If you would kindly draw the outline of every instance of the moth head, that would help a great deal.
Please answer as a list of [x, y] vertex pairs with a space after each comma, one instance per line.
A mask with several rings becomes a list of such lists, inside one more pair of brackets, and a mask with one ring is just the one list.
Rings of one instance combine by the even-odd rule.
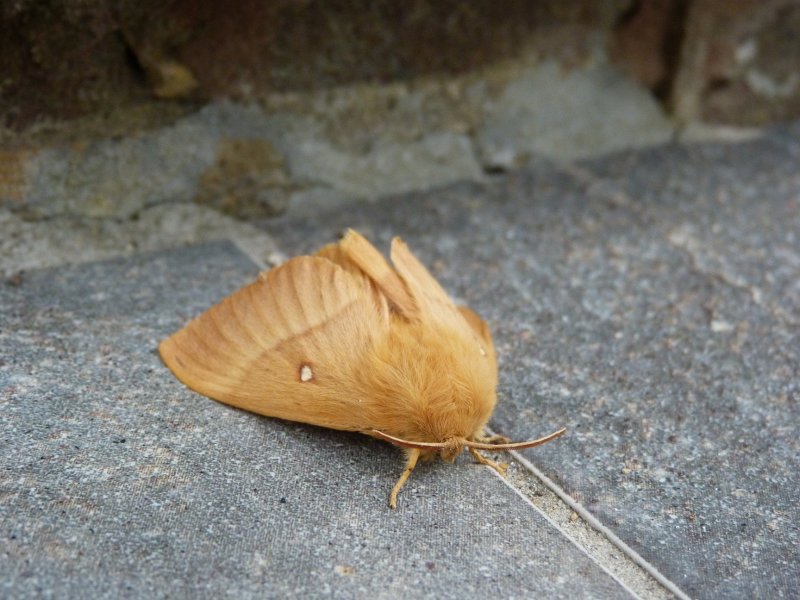
[[566, 432], [566, 427], [544, 437], [523, 442], [495, 444], [473, 441], [463, 438], [454, 438], [441, 442], [420, 442], [399, 438], [378, 430], [372, 430], [368, 433], [378, 438], [403, 448], [427, 451], [438, 451], [441, 457], [449, 462], [453, 461], [464, 448], [471, 448], [488, 451], [519, 450], [538, 446], [561, 436]]
[[463, 450], [467, 442], [464, 438], [452, 438], [442, 443], [442, 447], [438, 451], [442, 459], [448, 462], [454, 462], [456, 458]]

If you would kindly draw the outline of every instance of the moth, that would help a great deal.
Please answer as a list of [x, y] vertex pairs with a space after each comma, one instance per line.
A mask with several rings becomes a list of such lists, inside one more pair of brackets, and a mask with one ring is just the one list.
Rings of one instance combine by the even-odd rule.
[[221, 402], [262, 415], [341, 430], [360, 432], [402, 447], [406, 454], [406, 468], [390, 493], [389, 506], [395, 509], [398, 494], [419, 461], [439, 457], [451, 463], [465, 447], [477, 461], [504, 474], [506, 466], [483, 456], [481, 452], [535, 447], [563, 434], [565, 429], [533, 441], [510, 443], [506, 437], [486, 435], [486, 427], [496, 404], [497, 369], [493, 343], [487, 324], [471, 309], [457, 305], [399, 237], [391, 241], [391, 266], [373, 245], [352, 229], [338, 243], [325, 246], [314, 255], [296, 257], [260, 275], [257, 280], [227, 297], [159, 344], [160, 357], [180, 381], [193, 390]]

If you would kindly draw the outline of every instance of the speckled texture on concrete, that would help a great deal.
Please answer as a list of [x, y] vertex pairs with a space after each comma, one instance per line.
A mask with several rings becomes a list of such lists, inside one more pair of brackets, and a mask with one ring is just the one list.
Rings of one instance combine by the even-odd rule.
[[789, 598], [800, 588], [800, 286], [800, 127], [788, 126], [770, 131], [763, 139], [735, 145], [671, 146], [614, 156], [558, 170], [546, 163], [486, 186], [464, 184], [424, 195], [295, 220], [285, 218], [270, 228], [291, 253], [311, 250], [349, 226], [361, 229], [385, 249], [392, 234], [402, 234], [452, 293], [477, 309], [492, 324], [501, 366], [500, 402], [492, 426], [515, 439], [533, 438], [566, 424], [568, 437], [525, 454], [685, 592], [697, 598]]
[[188, 391], [165, 369], [154, 352], [158, 341], [189, 318], [256, 275], [256, 268], [230, 244], [221, 243], [100, 263], [31, 272], [0, 285], [0, 403], [2, 419], [0, 466], [0, 597], [51, 597], [242, 598], [325, 597], [350, 598], [445, 597], [630, 597], [626, 590], [486, 468], [464, 459], [454, 466], [440, 463], [419, 468], [402, 494], [397, 512], [386, 508], [387, 494], [402, 469], [402, 458], [392, 446], [364, 437], [268, 419], [226, 407]]

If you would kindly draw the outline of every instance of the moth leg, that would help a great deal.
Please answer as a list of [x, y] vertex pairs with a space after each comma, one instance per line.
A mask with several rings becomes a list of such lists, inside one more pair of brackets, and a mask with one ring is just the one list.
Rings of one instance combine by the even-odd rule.
[[473, 448], [469, 448], [469, 451], [476, 460], [480, 463], [488, 466], [492, 468], [505, 478], [506, 474], [506, 471], [508, 467], [508, 463], [499, 463], [487, 458], [480, 453], [477, 449]]
[[416, 464], [420, 456], [421, 451], [417, 448], [408, 450], [408, 458], [405, 470], [391, 491], [389, 499], [389, 507], [395, 510], [397, 503], [397, 497], [398, 493], [408, 479]]
[[502, 444], [506, 444], [511, 442], [510, 438], [502, 435], [497, 434], [489, 435], [484, 434], [476, 437], [476, 441], [483, 443]]

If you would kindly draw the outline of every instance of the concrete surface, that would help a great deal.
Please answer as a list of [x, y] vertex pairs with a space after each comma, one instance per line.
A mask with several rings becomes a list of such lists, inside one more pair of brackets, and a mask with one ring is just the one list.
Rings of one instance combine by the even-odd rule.
[[[0, 368], [4, 449], [2, 474], [3, 578], [18, 595], [67, 595], [80, 584], [110, 595], [130, 585], [129, 596], [246, 593], [291, 587], [333, 595], [368, 595], [376, 563], [393, 550], [402, 552], [388, 572], [391, 594], [410, 585], [434, 595], [445, 580], [454, 592], [528, 594], [538, 590], [533, 573], [541, 567], [549, 594], [608, 596], [628, 592], [542, 520], [524, 499], [470, 462], [425, 468], [402, 497], [405, 521], [382, 511], [386, 493], [397, 474], [398, 458], [391, 448], [353, 436], [279, 423], [240, 413], [188, 393], [164, 371], [153, 352], [160, 337], [254, 275], [253, 265], [225, 245], [137, 256], [135, 231], [153, 248], [218, 236], [239, 238], [250, 254], [268, 262], [320, 247], [347, 227], [356, 227], [385, 249], [391, 236], [400, 233], [454, 295], [476, 308], [492, 325], [501, 364], [501, 390], [493, 427], [520, 440], [568, 425], [569, 437], [524, 454], [570, 502], [560, 503], [519, 463], [512, 468], [513, 484], [610, 569], [609, 553], [644, 558], [677, 588], [696, 598], [792, 598], [799, 586], [798, 396], [800, 338], [800, 125], [776, 127], [756, 140], [694, 146], [670, 145], [557, 166], [537, 159], [523, 172], [374, 201], [331, 206], [323, 195], [256, 229], [221, 218], [216, 224], [202, 208], [148, 207], [138, 221], [88, 226], [57, 219], [30, 227], [18, 244], [4, 244]], [[88, 259], [123, 252], [131, 259], [22, 274], [12, 268], [39, 247], [42, 264], [76, 261], [86, 232]], [[546, 535], [559, 560], [585, 566], [590, 588], [574, 588], [572, 565], [553, 569], [525, 534]], [[426, 557], [413, 536], [433, 533], [435, 547], [464, 561]], [[476, 533], [488, 521], [513, 542], [492, 539], [490, 554]], [[613, 549], [604, 549], [579, 529], [593, 518]], [[479, 580], [478, 557], [507, 578]], [[80, 579], [86, 564], [108, 570], [110, 579]], [[664, 590], [635, 586], [615, 571], [642, 598], [664, 597]], [[364, 531], [409, 544], [372, 545]], [[304, 588], [297, 571], [319, 574], [318, 585]], [[501, 503], [504, 518], [478, 502]], [[317, 536], [295, 533], [309, 520]], [[458, 497], [465, 508], [443, 513]], [[332, 472], [344, 480], [325, 488]], [[299, 568], [284, 571], [289, 554]], [[288, 518], [295, 529], [274, 530]], [[320, 532], [332, 532], [320, 550]]]
[[0, 568], [1, 597], [283, 598], [288, 597], [387, 598], [499, 597], [626, 598], [633, 595], [491, 470], [462, 460], [456, 465], [421, 466], [404, 491], [397, 511], [386, 508], [387, 495], [403, 466], [398, 450], [366, 437], [262, 418], [218, 404], [186, 390], [161, 364], [154, 351], [157, 342], [194, 314], [255, 276], [258, 271], [233, 245], [222, 243], [74, 267], [38, 271], [0, 289], [4, 321], [1, 336], [0, 390], [3, 412], [0, 521], [4, 540]]

